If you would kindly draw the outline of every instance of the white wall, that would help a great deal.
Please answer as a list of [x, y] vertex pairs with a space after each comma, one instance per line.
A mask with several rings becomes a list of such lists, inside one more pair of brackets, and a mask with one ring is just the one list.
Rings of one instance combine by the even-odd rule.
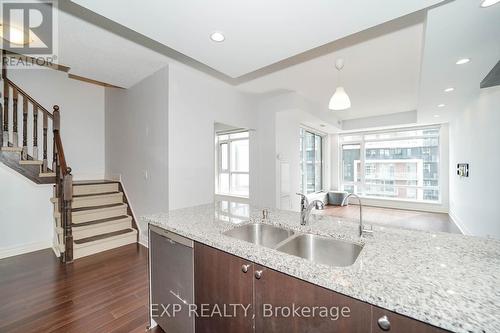
[[[252, 98], [239, 92], [233, 87], [223, 82], [191, 68], [178, 64], [171, 64], [169, 68], [168, 144], [169, 164], [168, 168], [169, 190], [169, 206], [171, 210], [185, 207], [213, 202], [215, 189], [214, 130], [214, 123], [218, 122], [241, 128], [255, 128], [257, 113]], [[255, 137], [256, 133], [251, 133], [250, 142], [250, 200], [255, 199], [255, 182], [258, 178], [255, 155], [257, 139]]]
[[[499, 110], [500, 102], [500, 86], [482, 89], [474, 100], [463, 110], [457, 116], [450, 124], [450, 214], [465, 233], [480, 236], [491, 236], [500, 239], [500, 208], [499, 199], [500, 179], [499, 175], [500, 165], [500, 114]], [[456, 173], [456, 163], [470, 163], [470, 178], [460, 178]]]
[[103, 179], [105, 167], [104, 154], [104, 88], [99, 86], [68, 78], [66, 73], [47, 69], [20, 69], [8, 71], [8, 77], [29, 94], [50, 112], [55, 104], [59, 105], [61, 114], [61, 133], [67, 161], [73, 171], [74, 179]]
[[[320, 123], [328, 123], [318, 116], [318, 108], [298, 94], [293, 92], [286, 92], [270, 96], [261, 97], [258, 102], [257, 133], [258, 134], [257, 153], [254, 159], [258, 160], [258, 167], [259, 181], [256, 185], [258, 196], [254, 203], [261, 206], [276, 207], [287, 209], [298, 210], [300, 199], [294, 194], [299, 191], [300, 179], [299, 148], [299, 129], [302, 124], [311, 127], [315, 124], [318, 128]], [[281, 197], [281, 163], [289, 164], [290, 178], [289, 189], [290, 197], [283, 201]], [[324, 183], [325, 188], [330, 188], [330, 164], [325, 162]], [[330, 160], [330, 150], [332, 150], [327, 139], [324, 151], [326, 160]]]
[[52, 185], [37, 185], [22, 176], [15, 171], [0, 163], [0, 204], [0, 258], [11, 256], [50, 247], [52, 246], [53, 234], [53, 218], [52, 205], [49, 201], [52, 195]]
[[106, 176], [110, 178], [121, 178], [134, 212], [138, 216], [150, 213], [164, 212], [168, 211], [168, 133], [168, 68], [164, 68], [126, 90], [111, 88], [106, 88], [106, 115], [105, 119], [106, 129]]

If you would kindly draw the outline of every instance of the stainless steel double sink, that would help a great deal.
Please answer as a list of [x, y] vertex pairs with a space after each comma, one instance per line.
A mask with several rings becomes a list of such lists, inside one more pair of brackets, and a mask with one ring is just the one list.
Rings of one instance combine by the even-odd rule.
[[275, 249], [282, 252], [309, 260], [317, 263], [340, 267], [350, 266], [355, 262], [363, 247], [362, 245], [346, 241], [323, 237], [311, 234], [297, 234], [293, 231], [266, 224], [256, 223], [250, 223], [230, 230], [223, 233], [225, 235], [255, 244]]

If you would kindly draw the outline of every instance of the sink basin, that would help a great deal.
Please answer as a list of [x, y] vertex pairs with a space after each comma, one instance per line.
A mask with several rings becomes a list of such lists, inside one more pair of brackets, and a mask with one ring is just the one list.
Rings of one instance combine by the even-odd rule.
[[272, 248], [281, 242], [293, 235], [294, 233], [291, 231], [283, 229], [270, 225], [263, 224], [257, 223], [252, 223], [235, 228], [225, 232], [223, 234], [228, 236], [252, 243]]
[[354, 243], [321, 237], [310, 234], [304, 234], [293, 238], [277, 248], [277, 250], [285, 253], [307, 259], [317, 263], [333, 266], [338, 266], [342, 267], [352, 265], [356, 260], [362, 250], [362, 246]]

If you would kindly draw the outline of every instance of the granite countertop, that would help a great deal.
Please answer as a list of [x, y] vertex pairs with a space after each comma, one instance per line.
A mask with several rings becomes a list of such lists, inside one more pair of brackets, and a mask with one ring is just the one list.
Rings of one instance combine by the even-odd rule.
[[[454, 332], [500, 332], [500, 241], [447, 233], [418, 231], [375, 226], [373, 235], [358, 237], [358, 224], [348, 220], [312, 214], [309, 226], [300, 226], [299, 213], [279, 210], [270, 210], [269, 219], [262, 222], [262, 210], [245, 204], [222, 202], [176, 210], [166, 213], [141, 217], [141, 223], [150, 223], [183, 236], [309, 282], [366, 302]], [[355, 263], [348, 267], [333, 267], [315, 263], [268, 248], [225, 236], [222, 232], [249, 222], [267, 223], [305, 233], [310, 233], [362, 243], [364, 247]]]

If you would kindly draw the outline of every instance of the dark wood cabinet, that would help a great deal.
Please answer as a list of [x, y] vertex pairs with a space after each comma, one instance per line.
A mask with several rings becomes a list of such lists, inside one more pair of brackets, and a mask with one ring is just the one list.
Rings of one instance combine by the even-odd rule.
[[[256, 332], [269, 333], [276, 332], [301, 333], [305, 332], [326, 333], [342, 332], [365, 333], [370, 332], [371, 305], [353, 299], [276, 271], [256, 265], [255, 272], [262, 271], [260, 278], [255, 280], [254, 285], [256, 314], [255, 321]], [[290, 312], [295, 309], [295, 313]]]
[[[372, 305], [372, 333], [382, 333], [386, 332], [403, 333], [444, 333], [449, 331], [444, 330], [422, 322], [403, 316], [381, 308]], [[384, 329], [380, 326], [378, 322], [380, 318], [386, 319], [389, 324], [389, 329]]]
[[[246, 317], [242, 309], [234, 316], [224, 318], [218, 315], [205, 317], [197, 317], [195, 321], [196, 333], [209, 332], [213, 333], [232, 332], [245, 333], [249, 332], [264, 333], [280, 332], [291, 333], [320, 332], [363, 333], [395, 332], [400, 333], [443, 333], [447, 331], [435, 327], [349, 297], [256, 264], [235, 256], [195, 242], [194, 250], [195, 302], [199, 309], [204, 304], [208, 304], [211, 310], [215, 304], [222, 310], [224, 306], [235, 304], [250, 305]], [[379, 325], [379, 318], [384, 318]]]
[[[198, 316], [195, 321], [196, 333], [208, 333], [237, 332], [242, 333], [253, 332], [253, 263], [202, 244], [196, 243], [194, 250], [195, 256], [194, 263], [195, 285], [195, 301]], [[232, 306], [240, 304], [249, 307], [246, 313], [241, 306]], [[216, 311], [214, 316], [210, 316], [211, 311]], [[223, 312], [221, 316], [217, 310]]]

